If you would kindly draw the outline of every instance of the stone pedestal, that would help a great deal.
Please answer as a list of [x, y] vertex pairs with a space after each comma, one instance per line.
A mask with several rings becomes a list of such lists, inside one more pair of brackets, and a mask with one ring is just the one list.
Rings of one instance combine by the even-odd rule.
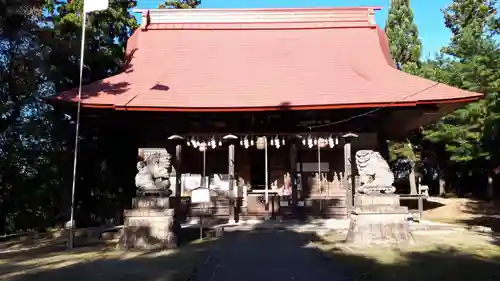
[[124, 226], [122, 235], [119, 244], [121, 249], [148, 249], [177, 248], [177, 240], [174, 222], [174, 209], [169, 208], [169, 197], [138, 197], [133, 199], [133, 210], [125, 210], [124, 215]]
[[369, 194], [356, 194], [355, 199], [355, 206], [351, 216], [351, 220], [346, 242], [358, 245], [396, 244], [413, 242], [413, 237], [409, 229], [409, 225], [407, 220], [408, 210], [406, 207], [401, 207], [399, 201], [399, 196], [394, 194], [373, 193]]

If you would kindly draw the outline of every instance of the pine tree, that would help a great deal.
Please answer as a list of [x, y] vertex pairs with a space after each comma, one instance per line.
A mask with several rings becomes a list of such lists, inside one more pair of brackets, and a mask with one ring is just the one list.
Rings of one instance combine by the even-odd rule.
[[161, 4], [157, 8], [164, 9], [187, 9], [196, 8], [201, 4], [201, 0], [168, 0]]
[[421, 56], [421, 41], [418, 34], [418, 29], [415, 23], [413, 14], [409, 0], [391, 0], [385, 31], [388, 37], [390, 44], [390, 50], [395, 63], [400, 67], [403, 67], [408, 64], [418, 64]]
[[450, 58], [442, 60], [443, 69], [447, 74], [447, 83], [457, 87], [486, 94], [488, 99], [470, 104], [445, 117], [436, 126], [434, 130], [427, 131], [427, 138], [437, 141], [443, 141], [451, 155], [452, 160], [456, 162], [467, 162], [490, 157], [492, 151], [483, 147], [484, 141], [496, 134], [491, 133], [497, 126], [500, 112], [497, 104], [498, 96], [498, 89], [500, 85], [500, 47], [493, 37], [499, 33], [495, 28], [498, 24], [499, 20], [495, 9], [496, 1], [486, 0], [454, 0], [450, 6], [443, 10], [446, 25], [453, 34], [449, 45], [443, 48], [442, 52]]
[[[496, 10], [499, 3], [495, 0], [454, 0], [443, 12], [446, 25], [452, 33], [450, 44], [442, 49], [443, 56], [439, 62], [439, 69], [430, 74], [429, 78], [468, 90], [485, 93], [486, 99], [470, 104], [443, 118], [440, 122], [427, 128], [424, 132], [426, 138], [434, 142], [442, 143], [450, 157], [451, 166], [459, 167], [457, 174], [470, 175], [472, 171], [476, 171], [477, 177], [500, 164], [500, 153], [498, 143], [498, 136], [500, 132], [500, 108], [498, 100], [498, 90], [500, 86], [500, 48], [498, 43], [495, 39], [499, 32], [499, 20]], [[431, 77], [437, 74], [441, 77]], [[477, 178], [473, 181], [478, 182]]]
[[[413, 20], [413, 13], [411, 9], [409, 0], [392, 0], [389, 11], [385, 30], [387, 34], [390, 46], [392, 56], [396, 65], [404, 70], [418, 67], [421, 53], [421, 42], [418, 35], [418, 30], [416, 25]], [[415, 182], [415, 176], [414, 165], [418, 158], [413, 149], [414, 145], [409, 139], [403, 142], [392, 142], [389, 144], [391, 155], [395, 158], [410, 160], [412, 166], [409, 171], [410, 193], [413, 194], [417, 193]]]

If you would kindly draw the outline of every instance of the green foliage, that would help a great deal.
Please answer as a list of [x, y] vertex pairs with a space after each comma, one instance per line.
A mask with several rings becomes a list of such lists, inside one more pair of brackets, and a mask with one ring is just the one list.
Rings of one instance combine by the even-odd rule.
[[[44, 98], [58, 91], [75, 87], [78, 82], [79, 60], [81, 33], [81, 13], [83, 0], [57, 1], [0, 0], [0, 234], [22, 229], [26, 230], [48, 227], [57, 220], [68, 221], [69, 193], [71, 188], [73, 147], [74, 143], [74, 121], [66, 115], [46, 104]], [[128, 11], [135, 5], [135, 1], [112, 1], [109, 10], [91, 13], [86, 27], [85, 82], [97, 80], [119, 72], [122, 68], [126, 41], [137, 24], [134, 17]], [[97, 138], [94, 134], [82, 137], [82, 152], [90, 158], [86, 164], [93, 169], [92, 163], [102, 160], [94, 154], [100, 150], [94, 144]], [[84, 170], [79, 177], [79, 181], [84, 181], [89, 186], [93, 187], [96, 194], [105, 194], [103, 186], [98, 184], [100, 179], [95, 176], [95, 170]], [[105, 171], [97, 175], [106, 175]]]
[[[89, 13], [86, 29], [86, 45], [84, 76], [84, 83], [101, 79], [117, 73], [122, 69], [122, 61], [125, 55], [126, 42], [131, 33], [137, 26], [136, 18], [128, 11], [136, 5], [136, 1], [112, 1], [108, 9], [104, 11]], [[57, 90], [63, 90], [74, 87], [77, 83], [79, 78], [79, 60], [80, 52], [81, 28], [82, 20], [80, 12], [83, 6], [83, 0], [75, 0], [57, 5], [51, 18], [54, 28], [50, 30], [53, 35], [47, 38], [46, 42], [53, 51], [51, 55], [52, 75], [61, 79], [55, 80]]]
[[440, 142], [445, 144], [446, 151], [450, 154], [450, 160], [454, 162], [463, 163], [480, 160], [481, 161], [499, 158], [495, 141], [498, 134], [500, 111], [498, 105], [498, 90], [500, 86], [500, 47], [493, 37], [499, 32], [494, 26], [498, 26], [499, 19], [495, 11], [496, 1], [466, 0], [455, 0], [450, 6], [443, 10], [446, 26], [452, 31], [452, 37], [449, 46], [444, 47], [442, 51], [444, 56], [433, 62], [429, 62], [427, 68], [420, 71], [422, 76], [468, 90], [486, 94], [486, 99], [466, 106], [443, 118], [440, 122], [427, 128], [424, 132], [426, 138], [434, 142]]
[[[391, 53], [395, 63], [402, 68], [402, 70], [410, 73], [418, 71], [420, 66], [421, 44], [418, 33], [418, 29], [413, 18], [413, 13], [411, 9], [409, 0], [392, 0], [388, 14], [385, 30], [389, 41]], [[409, 139], [402, 142], [389, 142], [389, 148], [392, 161], [399, 157], [407, 158], [416, 162], [417, 155], [414, 153], [412, 143]]]
[[201, 0], [168, 0], [161, 4], [157, 8], [164, 9], [187, 9], [196, 8], [201, 4]]
[[403, 66], [409, 63], [419, 64], [421, 53], [421, 42], [419, 38], [417, 25], [414, 22], [412, 9], [411, 9], [409, 0], [391, 0], [390, 8], [388, 14], [388, 19], [386, 23], [385, 31], [388, 37], [390, 44], [390, 50], [394, 60], [397, 65]]

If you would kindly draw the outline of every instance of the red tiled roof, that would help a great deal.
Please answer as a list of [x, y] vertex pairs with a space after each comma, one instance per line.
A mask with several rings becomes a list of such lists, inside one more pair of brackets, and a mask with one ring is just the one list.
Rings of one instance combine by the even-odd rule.
[[[392, 62], [385, 33], [376, 26], [373, 19], [373, 11], [377, 8], [323, 8], [317, 9], [219, 10], [159, 10], [143, 11], [143, 27], [135, 31], [128, 43], [128, 51], [131, 57], [127, 70], [120, 74], [84, 86], [82, 93], [82, 106], [107, 106], [119, 109], [138, 110], [198, 110], [202, 111], [259, 110], [276, 109], [284, 106], [297, 109], [357, 107], [374, 107], [384, 105], [414, 105], [422, 103], [463, 102], [480, 98], [480, 94], [465, 91], [407, 74], [396, 69]], [[56, 99], [70, 101], [77, 101], [76, 89], [61, 94]]]

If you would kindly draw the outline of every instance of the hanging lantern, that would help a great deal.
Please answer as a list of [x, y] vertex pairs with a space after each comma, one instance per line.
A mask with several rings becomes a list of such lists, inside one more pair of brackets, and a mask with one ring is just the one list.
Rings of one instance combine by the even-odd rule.
[[265, 138], [267, 137], [258, 137], [256, 141], [256, 145], [257, 149], [261, 150], [265, 149], [266, 144], [266, 140]]
[[219, 140], [218, 145], [221, 146], [222, 146], [222, 142], [223, 141]]
[[304, 139], [306, 138], [302, 139], [302, 143], [305, 147], [306, 143], [306, 139]]
[[203, 142], [199, 144], [199, 150], [203, 152], [204, 151], [206, 151], [207, 146], [205, 142]]
[[321, 148], [326, 146], [327, 144], [326, 140], [325, 139], [320, 137], [318, 140], [318, 147], [319, 147]]
[[254, 142], [253, 138], [251, 138], [250, 143], [251, 146], [254, 146]]

